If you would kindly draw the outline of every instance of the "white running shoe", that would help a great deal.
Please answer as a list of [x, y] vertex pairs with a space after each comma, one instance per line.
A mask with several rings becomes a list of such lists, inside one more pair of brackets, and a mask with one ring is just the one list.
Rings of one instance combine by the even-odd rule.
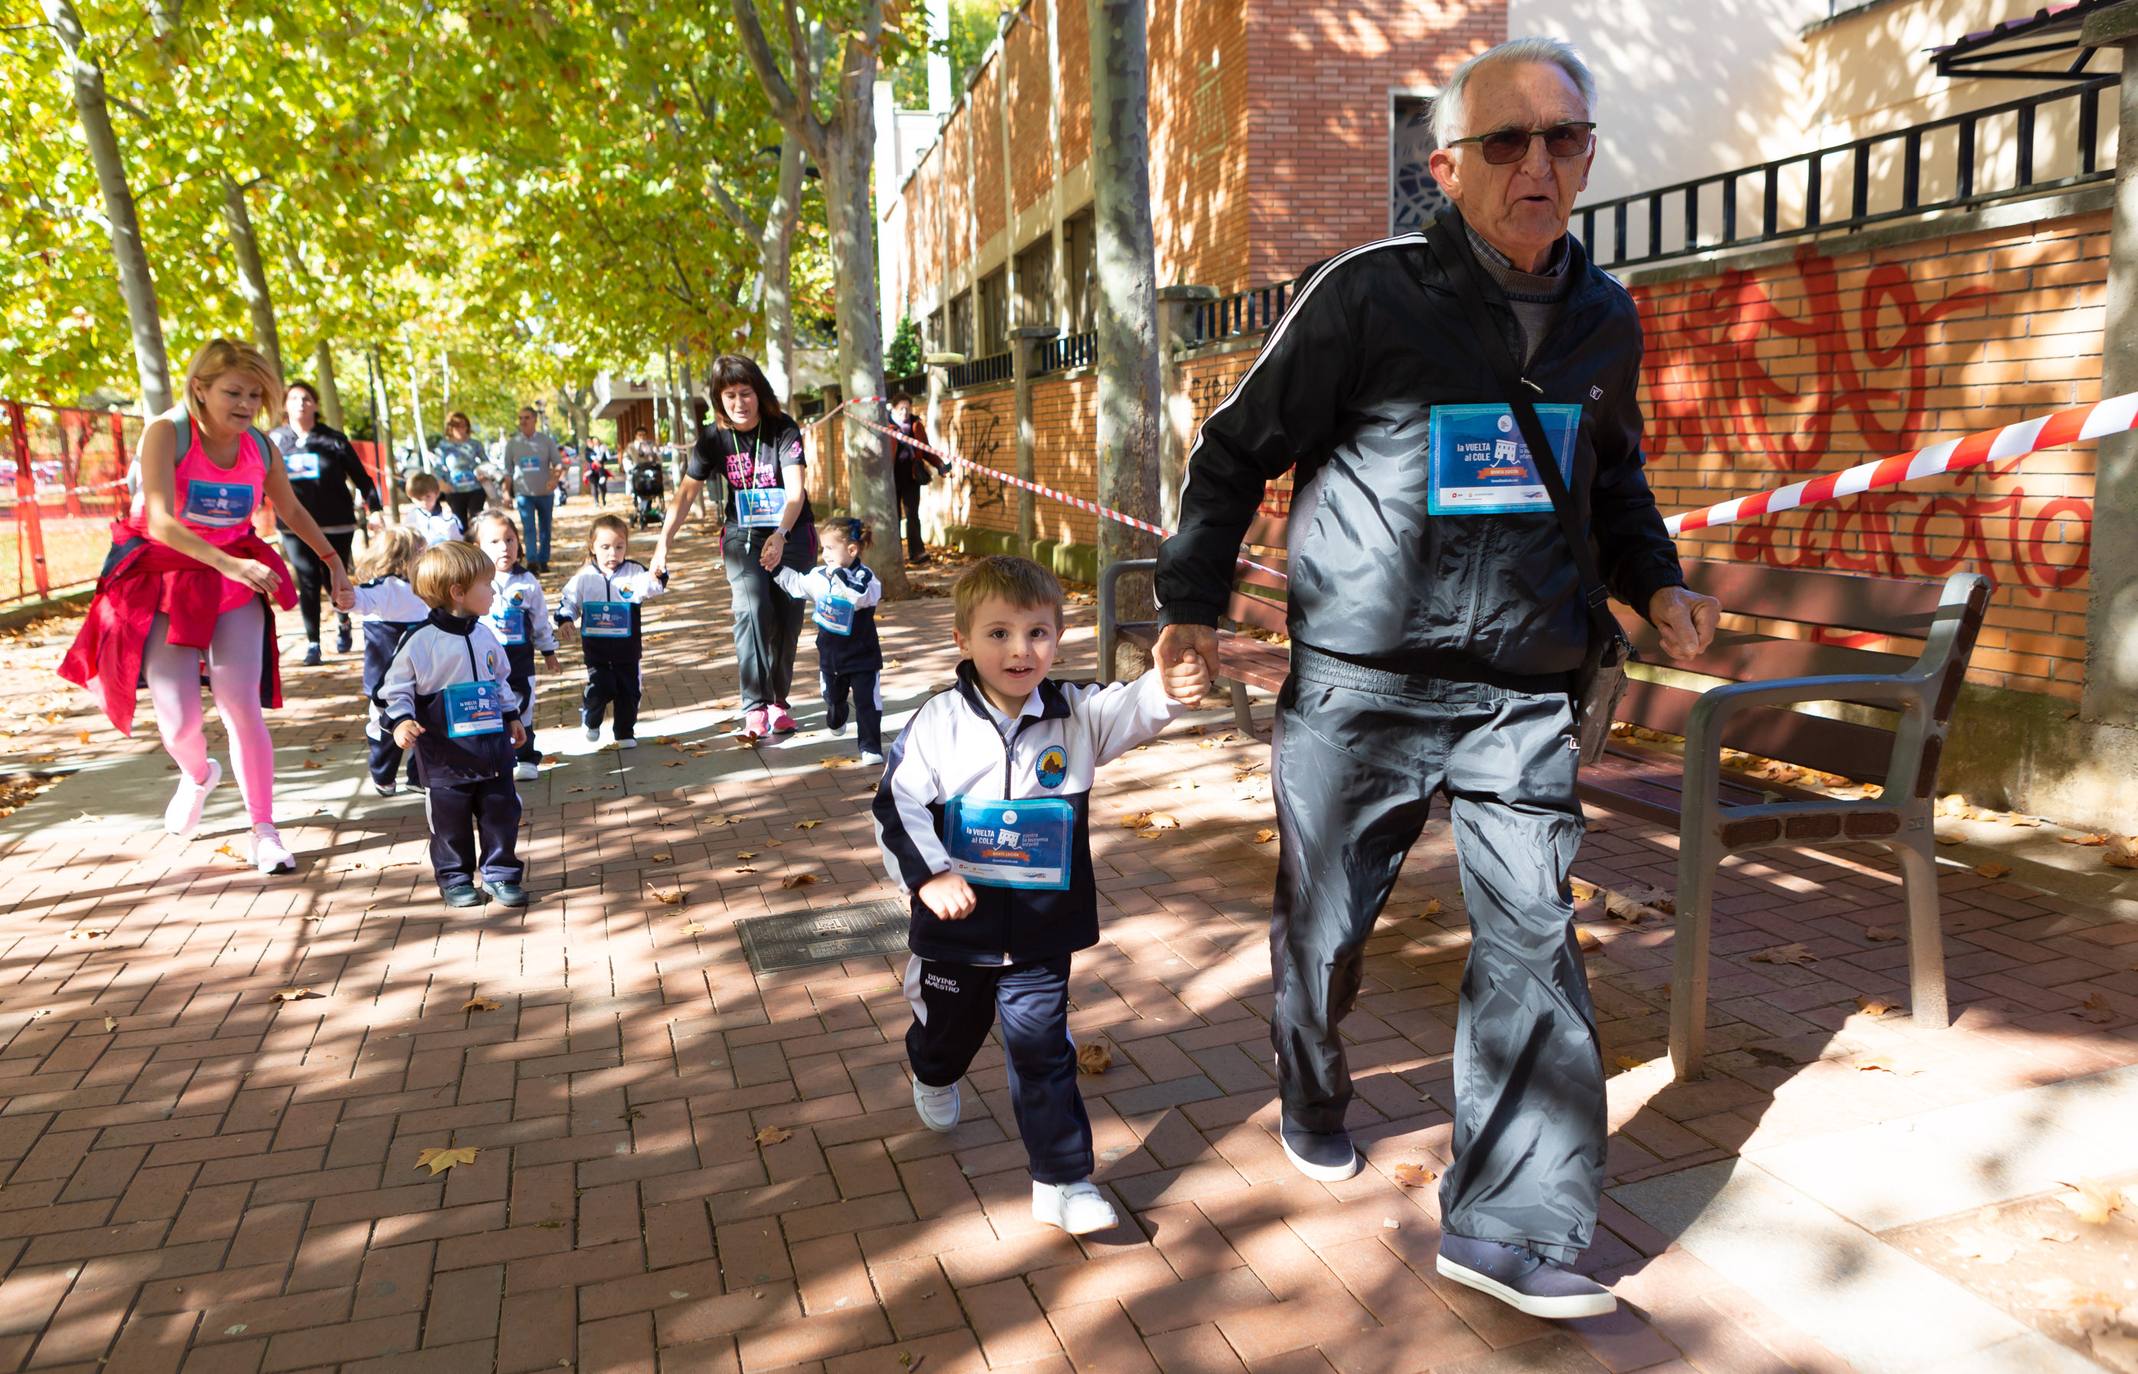
[[253, 857], [255, 867], [260, 873], [269, 875], [293, 873], [296, 868], [294, 857], [282, 841], [275, 827], [268, 825], [254, 828]]
[[866, 766], [881, 766], [884, 762], [884, 756], [874, 751], [865, 751], [860, 752], [859, 761]]
[[540, 773], [539, 764], [524, 761], [517, 764], [515, 770], [515, 776], [517, 780], [524, 781], [538, 780]]
[[1115, 1210], [1093, 1183], [1086, 1179], [1066, 1184], [1054, 1185], [1035, 1182], [1033, 1186], [1033, 1217], [1040, 1223], [1056, 1227], [1072, 1235], [1081, 1235], [1110, 1229], [1119, 1223]]
[[913, 1086], [914, 1106], [923, 1124], [936, 1132], [948, 1132], [957, 1125], [960, 1117], [960, 1094], [956, 1084], [940, 1087], [932, 1087], [922, 1084], [916, 1079]]
[[165, 828], [168, 833], [182, 837], [190, 837], [201, 823], [208, 795], [220, 782], [222, 771], [219, 761], [211, 756], [207, 762], [208, 773], [205, 781], [197, 782], [183, 774], [165, 813]]
[[629, 750], [639, 748], [639, 743], [635, 737], [623, 737], [616, 741], [617, 747], [622, 750]]
[[601, 735], [600, 726], [588, 726], [583, 729], [584, 738], [589, 742], [598, 742]]

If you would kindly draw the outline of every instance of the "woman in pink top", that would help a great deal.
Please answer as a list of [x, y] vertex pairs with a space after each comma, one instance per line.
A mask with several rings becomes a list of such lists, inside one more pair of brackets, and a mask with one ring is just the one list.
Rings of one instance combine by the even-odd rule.
[[333, 605], [350, 610], [355, 597], [336, 551], [295, 497], [276, 448], [252, 425], [255, 414], [281, 387], [265, 357], [245, 343], [216, 338], [199, 350], [186, 373], [184, 410], [152, 419], [141, 440], [138, 489], [128, 517], [113, 524], [113, 542], [89, 616], [61, 668], [62, 676], [100, 691], [113, 726], [130, 735], [136, 682], [145, 678], [163, 744], [183, 774], [164, 817], [171, 834], [192, 835], [221, 773], [203, 737], [200, 683], [203, 666], [230, 742], [231, 759], [252, 823], [254, 865], [263, 873], [293, 872], [295, 866], [273, 823], [273, 753], [262, 706], [281, 704], [271, 601], [285, 610], [295, 604], [295, 589], [282, 558], [254, 532], [263, 498], [329, 570]]

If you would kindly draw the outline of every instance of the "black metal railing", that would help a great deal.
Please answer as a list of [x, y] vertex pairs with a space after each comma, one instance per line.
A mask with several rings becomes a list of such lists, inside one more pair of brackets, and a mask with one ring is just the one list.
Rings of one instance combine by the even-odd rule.
[[[1822, 231], [1852, 229], [1924, 212], [2021, 194], [2040, 194], [2113, 176], [2108, 146], [2117, 124], [2110, 96], [2118, 78], [2109, 76], [1841, 144], [1575, 209], [1580, 236], [1593, 261], [1604, 267], [1644, 264], [1688, 254], [1782, 240]], [[2062, 136], [2044, 140], [2045, 127]]]
[[1096, 333], [1093, 331], [1057, 337], [1046, 342], [1041, 348], [1037, 373], [1044, 374], [1094, 366], [1096, 362]]
[[1255, 288], [1197, 306], [1193, 318], [1193, 338], [1196, 343], [1207, 343], [1227, 338], [1264, 332], [1273, 327], [1289, 303], [1296, 284], [1295, 279]]
[[1013, 373], [1013, 354], [1008, 351], [954, 365], [948, 369], [948, 384], [954, 389], [1010, 380]]

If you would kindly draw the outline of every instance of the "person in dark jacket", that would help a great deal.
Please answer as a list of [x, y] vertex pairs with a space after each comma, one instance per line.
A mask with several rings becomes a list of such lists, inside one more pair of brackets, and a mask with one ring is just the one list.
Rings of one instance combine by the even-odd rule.
[[[1179, 531], [1160, 550], [1161, 666], [1195, 654], [1217, 672], [1215, 632], [1242, 539], [1271, 480], [1291, 469], [1289, 622], [1294, 644], [1271, 751], [1281, 849], [1271, 936], [1282, 1148], [1313, 1179], [1345, 1179], [1361, 1166], [1343, 1121], [1352, 1090], [1338, 1028], [1360, 989], [1363, 946], [1438, 792], [1447, 795], [1473, 939], [1459, 997], [1452, 1162], [1442, 1178], [1440, 1272], [1534, 1315], [1561, 1319], [1611, 1311], [1611, 1293], [1565, 1267], [1591, 1242], [1607, 1128], [1602, 1067], [1585, 973], [1572, 927], [1567, 875], [1582, 832], [1571, 689], [1589, 638], [1578, 569], [1500, 388], [1441, 257], [1425, 236], [1407, 235], [1351, 249], [1312, 271], [1235, 392], [1206, 419], [1190, 456]], [[1433, 175], [1452, 202], [1432, 241], [1474, 256], [1493, 320], [1543, 411], [1574, 441], [1556, 456], [1612, 594], [1654, 622], [1672, 656], [1698, 653], [1714, 631], [1718, 604], [1689, 590], [1642, 473], [1638, 319], [1633, 302], [1565, 230], [1593, 156], [1593, 81], [1572, 48], [1554, 39], [1519, 39], [1474, 57], [1455, 72], [1437, 105]], [[1466, 471], [1444, 448], [1462, 436], [1495, 456], [1490, 472]], [[1522, 491], [1477, 491], [1528, 465]]]
[[[353, 535], [367, 512], [385, 508], [376, 484], [343, 433], [319, 421], [319, 395], [309, 382], [292, 381], [285, 390], [285, 423], [270, 431], [270, 438], [281, 453], [292, 490], [347, 567], [352, 560]], [[307, 643], [304, 665], [315, 666], [322, 662], [320, 624], [322, 591], [330, 581], [329, 572], [286, 522], [278, 520], [284, 552], [295, 577]], [[348, 613], [338, 613], [337, 654], [351, 652], [352, 628]]]
[[914, 410], [911, 396], [900, 391], [889, 398], [889, 423], [899, 436], [886, 440], [893, 447], [892, 464], [897, 499], [903, 520], [909, 563], [918, 564], [927, 561], [921, 533], [920, 512], [922, 490], [936, 474], [948, 474], [948, 465], [922, 447], [930, 442], [925, 423]]

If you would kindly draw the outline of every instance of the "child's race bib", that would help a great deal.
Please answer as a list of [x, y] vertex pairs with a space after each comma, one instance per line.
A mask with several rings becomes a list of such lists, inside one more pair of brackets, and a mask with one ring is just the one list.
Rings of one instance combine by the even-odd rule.
[[632, 603], [621, 600], [611, 601], [587, 601], [582, 606], [581, 635], [587, 638], [630, 638]]
[[525, 644], [527, 640], [526, 623], [527, 612], [518, 605], [509, 605], [493, 611], [484, 618], [502, 644], [509, 646]]
[[248, 483], [226, 483], [192, 479], [187, 482], [187, 493], [182, 518], [189, 523], [211, 528], [233, 528], [244, 524], [251, 516], [254, 504], [254, 488]]
[[485, 680], [450, 684], [443, 693], [448, 737], [454, 739], [500, 734], [504, 732], [502, 697], [497, 683]]
[[291, 480], [317, 480], [320, 475], [319, 453], [315, 450], [299, 449], [284, 456], [285, 473]]
[[786, 493], [783, 487], [767, 488], [741, 488], [736, 491], [740, 523], [745, 529], [777, 528], [786, 503]]
[[815, 602], [813, 615], [816, 624], [827, 633], [844, 636], [851, 635], [856, 608], [854, 603], [842, 596], [835, 594]]
[[[1474, 515], [1552, 512], [1552, 502], [1508, 406], [1501, 404], [1432, 406], [1429, 419], [1429, 473], [1428, 512], [1434, 515]], [[1541, 404], [1534, 406], [1564, 477], [1571, 483], [1573, 457], [1582, 408], [1572, 404]]]
[[977, 885], [1028, 890], [1066, 890], [1070, 884], [1071, 847], [1075, 828], [1075, 812], [1068, 800], [1039, 798], [1004, 801], [986, 801], [960, 797], [952, 799], [946, 810], [947, 839], [952, 869]]

